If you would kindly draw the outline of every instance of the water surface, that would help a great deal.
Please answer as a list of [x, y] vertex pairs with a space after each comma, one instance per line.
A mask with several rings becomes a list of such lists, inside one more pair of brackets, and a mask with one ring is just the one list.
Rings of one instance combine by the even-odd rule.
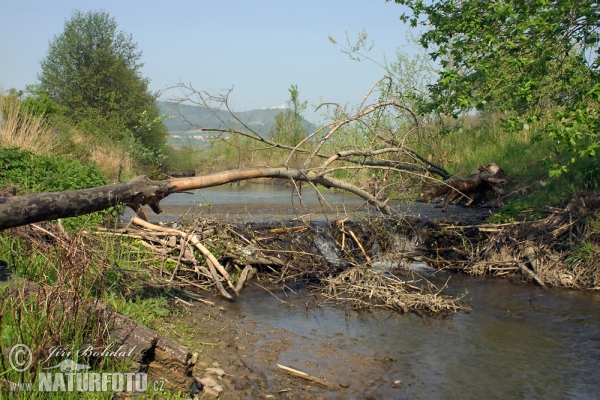
[[[272, 341], [274, 329], [284, 330], [283, 335], [292, 343], [277, 354], [277, 360], [268, 366], [261, 365], [261, 344], [248, 357], [259, 368], [266, 368], [266, 377], [275, 376], [277, 363], [293, 367], [337, 383], [351, 384], [346, 390], [328, 393], [327, 398], [373, 398], [450, 399], [574, 398], [589, 399], [598, 398], [600, 391], [600, 295], [561, 290], [544, 290], [528, 284], [505, 280], [477, 279], [454, 274], [448, 292], [468, 293], [465, 298], [472, 308], [470, 313], [459, 313], [446, 318], [428, 318], [384, 312], [362, 313], [330, 305], [314, 306], [318, 303], [303, 289], [277, 295], [294, 307], [285, 305], [262, 289], [245, 290], [239, 301], [227, 306], [241, 326], [247, 325], [255, 333], [264, 333]], [[401, 388], [393, 388], [392, 383], [397, 380], [403, 381]]]

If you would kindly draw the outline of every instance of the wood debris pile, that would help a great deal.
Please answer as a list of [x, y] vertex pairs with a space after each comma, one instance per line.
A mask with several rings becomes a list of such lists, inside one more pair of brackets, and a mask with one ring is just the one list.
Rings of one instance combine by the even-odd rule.
[[[589, 229], [590, 224], [598, 224], [598, 209], [600, 209], [600, 194], [593, 192], [589, 192], [576, 197], [565, 208], [548, 208], [548, 215], [541, 220], [496, 224], [487, 224], [470, 227], [478, 230], [482, 238], [472, 253], [463, 261], [456, 260], [452, 263], [470, 273], [478, 275], [489, 274], [501, 276], [513, 273], [518, 273], [542, 286], [548, 285], [568, 288], [600, 290], [600, 238], [597, 229]], [[448, 227], [453, 230], [458, 227]]]
[[161, 262], [151, 267], [156, 278], [173, 285], [186, 286], [191, 289], [216, 287], [223, 297], [232, 300], [239, 295], [243, 285], [257, 272], [263, 284], [274, 286], [298, 281], [314, 284], [315, 290], [329, 300], [337, 300], [360, 308], [381, 307], [403, 312], [436, 313], [461, 310], [458, 300], [441, 294], [441, 290], [422, 278], [407, 277], [407, 273], [393, 275], [390, 270], [373, 268], [376, 259], [385, 251], [386, 257], [396, 258], [395, 266], [402, 260], [415, 255], [414, 251], [389, 253], [397, 225], [388, 225], [389, 221], [372, 221], [365, 223], [342, 221], [326, 223], [298, 223], [279, 227], [254, 225], [238, 226], [197, 219], [176, 228], [156, 225], [134, 218], [129, 226], [121, 229], [103, 230], [97, 233], [138, 240], [138, 244], [153, 252]]
[[423, 314], [440, 314], [469, 309], [460, 305], [459, 299], [441, 293], [441, 289], [436, 287], [424, 279], [407, 280], [390, 272], [386, 273], [363, 267], [354, 267], [346, 270], [337, 276], [324, 279], [325, 287], [321, 290], [322, 295], [328, 299], [348, 303], [358, 309], [385, 308], [407, 313], [411, 311]]

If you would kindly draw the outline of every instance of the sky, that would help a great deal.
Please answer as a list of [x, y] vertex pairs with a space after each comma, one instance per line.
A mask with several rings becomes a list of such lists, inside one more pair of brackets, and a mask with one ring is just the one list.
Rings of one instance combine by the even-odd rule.
[[[289, 98], [288, 88], [293, 84], [298, 86], [301, 101], [307, 100], [310, 105], [304, 116], [309, 120], [318, 120], [312, 106], [325, 102], [355, 105], [360, 102], [370, 87], [385, 74], [384, 70], [373, 62], [365, 61], [360, 63], [351, 60], [329, 41], [330, 36], [345, 45], [346, 31], [354, 41], [363, 29], [376, 44], [369, 56], [378, 62], [383, 62], [383, 57], [394, 58], [398, 48], [411, 52], [415, 45], [407, 45], [407, 26], [398, 19], [405, 10], [402, 6], [382, 0], [324, 0], [280, 1], [262, 0], [193, 1], [77, 0], [36, 1], [26, 0], [0, 0], [0, 87], [21, 89], [37, 81], [41, 61], [46, 55], [50, 41], [63, 31], [65, 22], [75, 10], [104, 10], [117, 20], [120, 30], [130, 34], [142, 52], [143, 76], [150, 79], [150, 91], [163, 90], [178, 83], [192, 84], [196, 89], [217, 92], [233, 88], [229, 100], [234, 112], [283, 105]], [[167, 90], [161, 98], [168, 98], [177, 94]]]

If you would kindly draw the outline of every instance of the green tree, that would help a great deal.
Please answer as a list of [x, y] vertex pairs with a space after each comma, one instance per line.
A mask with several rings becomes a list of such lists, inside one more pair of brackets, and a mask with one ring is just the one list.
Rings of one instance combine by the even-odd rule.
[[600, 83], [598, 71], [599, 17], [596, 1], [587, 0], [535, 0], [531, 1], [483, 0], [443, 0], [427, 4], [421, 0], [394, 0], [409, 7], [412, 13], [400, 18], [414, 26], [421, 25], [426, 28], [419, 41], [440, 64], [442, 69], [439, 79], [430, 88], [431, 100], [427, 110], [439, 110], [456, 115], [472, 110], [498, 109], [511, 114], [522, 129], [530, 122], [545, 119], [546, 132], [557, 144], [564, 156], [555, 166], [555, 170], [565, 170], [567, 164], [574, 162], [581, 156], [595, 156], [595, 149], [599, 146], [598, 133], [600, 118], [597, 111], [600, 94]]
[[39, 83], [33, 90], [38, 93], [45, 93], [49, 99], [66, 109], [66, 113], [75, 123], [100, 124], [102, 120], [109, 121], [112, 127], [110, 135], [112, 140], [126, 141], [132, 137], [155, 154], [162, 150], [166, 142], [167, 130], [159, 117], [158, 107], [155, 103], [156, 95], [148, 90], [149, 80], [141, 75], [141, 54], [131, 36], [119, 30], [117, 23], [108, 13], [101, 11], [92, 11], [85, 13], [76, 10], [65, 24], [64, 31], [50, 42], [49, 48], [46, 58], [41, 62], [42, 72], [38, 75]]
[[306, 110], [308, 103], [307, 101], [301, 102], [299, 92], [297, 85], [292, 85], [288, 90], [290, 94], [290, 98], [287, 102], [287, 107], [285, 111], [278, 114], [275, 118], [276, 123], [272, 133], [272, 138], [277, 142], [289, 145], [296, 145], [306, 137], [306, 130], [302, 123], [303, 117], [302, 113]]

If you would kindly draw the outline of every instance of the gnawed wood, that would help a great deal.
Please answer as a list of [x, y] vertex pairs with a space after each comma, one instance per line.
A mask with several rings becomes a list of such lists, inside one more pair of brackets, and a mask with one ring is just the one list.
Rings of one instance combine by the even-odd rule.
[[466, 178], [452, 177], [438, 184], [424, 186], [420, 194], [421, 199], [425, 201], [429, 201], [440, 196], [446, 195], [441, 206], [443, 211], [446, 211], [448, 204], [465, 195], [468, 199], [466, 206], [470, 205], [476, 200], [476, 196], [481, 195], [487, 196], [490, 193], [495, 193], [501, 196], [502, 190], [501, 185], [506, 182], [505, 175], [502, 169], [492, 162], [488, 164], [479, 166], [477, 171]]

